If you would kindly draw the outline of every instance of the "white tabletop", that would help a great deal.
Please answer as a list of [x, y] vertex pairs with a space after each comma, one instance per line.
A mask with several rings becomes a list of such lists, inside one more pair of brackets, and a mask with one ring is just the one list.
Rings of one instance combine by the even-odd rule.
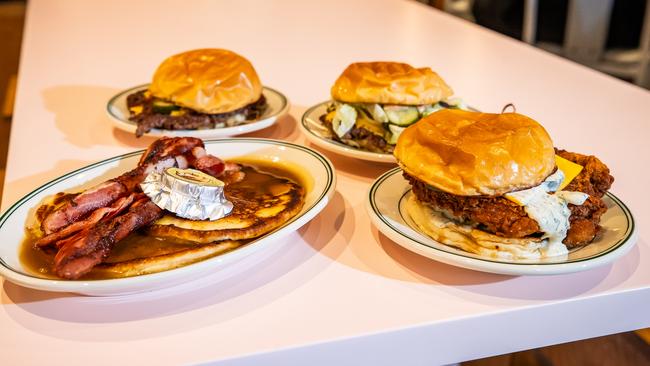
[[631, 207], [639, 227], [638, 245], [627, 255], [612, 265], [581, 273], [548, 277], [513, 277], [472, 272], [431, 261], [402, 249], [372, 228], [364, 210], [365, 193], [370, 183], [388, 167], [328, 154], [338, 171], [337, 195], [319, 217], [286, 239], [287, 244], [260, 264], [222, 282], [199, 281], [168, 290], [119, 298], [94, 298], [38, 292], [2, 282], [0, 318], [0, 357], [9, 364], [88, 364], [182, 364], [227, 360], [226, 364], [395, 365], [449, 363], [650, 326], [650, 233], [649, 166], [650, 148], [650, 93], [411, 1], [340, 0], [212, 1], [62, 1], [31, 0], [29, 4], [2, 207], [6, 207], [39, 185], [66, 172], [107, 157], [147, 146], [152, 139], [138, 139], [112, 128], [103, 111], [108, 98], [120, 90], [149, 81], [154, 69], [166, 56], [192, 48], [219, 47], [238, 51], [253, 62], [264, 83], [287, 94], [292, 102], [291, 116], [282, 120], [279, 125], [252, 135], [304, 142], [295, 124], [307, 107], [328, 98], [331, 84], [349, 62], [364, 60], [399, 60], [418, 66], [431, 66], [470, 104], [484, 111], [499, 111], [504, 104], [514, 102], [519, 110], [544, 124], [560, 148], [597, 155], [608, 164], [616, 178], [612, 191]]

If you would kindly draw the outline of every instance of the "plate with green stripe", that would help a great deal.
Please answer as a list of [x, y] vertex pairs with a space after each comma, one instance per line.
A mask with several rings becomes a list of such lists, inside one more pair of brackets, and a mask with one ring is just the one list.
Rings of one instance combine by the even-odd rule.
[[582, 271], [605, 265], [612, 262], [627, 253], [637, 242], [637, 232], [633, 216], [628, 207], [618, 198], [609, 192], [602, 198], [608, 209], [601, 218], [602, 231], [592, 243], [569, 251], [568, 255], [538, 259], [517, 259], [486, 256], [468, 252], [453, 246], [438, 242], [421, 231], [411, 218], [407, 211], [407, 202], [413, 194], [409, 184], [403, 177], [401, 168], [394, 168], [380, 176], [369, 189], [366, 202], [366, 209], [372, 222], [385, 236], [407, 249], [431, 259], [452, 265], [478, 271], [511, 275], [552, 275]]
[[254, 162], [259, 162], [261, 169], [277, 167], [281, 171], [286, 170], [299, 177], [305, 191], [303, 207], [297, 214], [269, 233], [257, 238], [242, 243], [233, 249], [184, 266], [160, 272], [119, 278], [64, 280], [31, 265], [25, 256], [26, 245], [31, 245], [26, 239], [26, 228], [33, 224], [36, 210], [44, 201], [60, 192], [78, 192], [133, 169], [137, 164], [143, 151], [137, 151], [113, 157], [68, 173], [42, 185], [13, 204], [0, 217], [0, 274], [7, 280], [25, 287], [56, 292], [71, 292], [94, 296], [122, 295], [158, 289], [209, 276], [217, 281], [257, 265], [271, 253], [281, 249], [284, 242], [281, 238], [295, 231], [310, 221], [326, 206], [333, 196], [336, 185], [335, 171], [330, 161], [319, 153], [309, 148], [292, 143], [274, 140], [251, 138], [232, 138], [204, 141], [207, 153], [229, 160], [257, 166]]
[[[163, 136], [175, 137], [186, 136], [205, 138], [214, 138], [229, 137], [257, 131], [272, 126], [283, 116], [289, 111], [290, 105], [288, 98], [280, 92], [270, 87], [264, 87], [262, 93], [266, 100], [266, 107], [260, 116], [254, 120], [250, 120], [230, 125], [218, 126], [211, 128], [187, 129], [176, 129], [152, 128], [143, 135], [156, 137]], [[116, 128], [134, 134], [138, 126], [136, 122], [130, 120], [131, 112], [128, 107], [127, 102], [129, 95], [148, 90], [150, 84], [144, 84], [120, 92], [111, 98], [108, 102], [106, 108], [106, 115]]]

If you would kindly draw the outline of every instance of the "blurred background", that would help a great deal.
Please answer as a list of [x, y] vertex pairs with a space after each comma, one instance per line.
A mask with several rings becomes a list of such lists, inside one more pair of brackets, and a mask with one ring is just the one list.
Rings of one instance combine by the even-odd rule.
[[[532, 45], [645, 88], [650, 88], [650, 7], [646, 6], [647, 0], [416, 0], [424, 4]], [[0, 55], [0, 190], [3, 183], [9, 132], [15, 94], [23, 26], [27, 0], [0, 0], [0, 37], [2, 48]], [[378, 5], [387, 0], [377, 0]]]
[[[650, 8], [644, 0], [416, 0], [425, 4], [532, 45], [645, 88], [650, 88]], [[636, 332], [630, 332], [510, 354], [464, 363], [477, 366], [520, 365], [650, 365], [650, 330], [640, 330]], [[0, 40], [2, 48], [0, 55], [0, 189], [2, 189], [13, 106], [15, 95], [23, 27], [27, 2], [0, 0]], [[387, 0], [377, 0], [378, 5]]]
[[26, 5], [24, 1], [8, 1], [0, 0], [0, 44], [1, 48], [0, 53], [0, 190], [2, 189], [4, 182], [10, 125], [15, 95], [17, 75]]
[[421, 2], [521, 41], [646, 88], [650, 88], [650, 7], [646, 7], [647, 0], [422, 0]]

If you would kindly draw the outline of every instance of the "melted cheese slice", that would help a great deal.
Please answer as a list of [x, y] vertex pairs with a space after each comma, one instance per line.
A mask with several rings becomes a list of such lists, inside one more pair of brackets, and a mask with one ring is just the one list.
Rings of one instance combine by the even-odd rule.
[[141, 105], [137, 105], [139, 106], [133, 106], [128, 109], [135, 115], [139, 115], [143, 110], [143, 106]]
[[557, 155], [555, 155], [555, 159], [558, 169], [564, 173], [564, 178], [560, 185], [558, 190], [562, 190], [583, 170], [583, 166], [572, 162]]

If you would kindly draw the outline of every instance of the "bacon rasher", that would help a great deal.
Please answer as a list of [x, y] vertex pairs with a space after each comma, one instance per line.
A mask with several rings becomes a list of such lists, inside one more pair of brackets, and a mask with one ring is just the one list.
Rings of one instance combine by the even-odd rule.
[[45, 235], [34, 244], [41, 248], [53, 246], [58, 249], [55, 259], [54, 272], [65, 279], [76, 279], [88, 272], [107, 257], [114, 245], [135, 230], [150, 224], [162, 215], [162, 211], [141, 192], [139, 185], [149, 173], [154, 171], [161, 172], [166, 168], [177, 167], [182, 169], [191, 167], [216, 177], [242, 177], [237, 164], [227, 164], [217, 157], [207, 154], [202, 139], [187, 137], [167, 138], [163, 137], [152, 143], [142, 156], [136, 168], [116, 178], [106, 181], [79, 194], [60, 208], [50, 213], [41, 223], [41, 228]]

